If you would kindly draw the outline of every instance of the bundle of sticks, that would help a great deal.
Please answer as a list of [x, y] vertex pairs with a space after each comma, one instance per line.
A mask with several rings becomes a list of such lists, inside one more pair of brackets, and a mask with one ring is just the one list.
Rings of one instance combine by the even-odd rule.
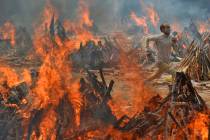
[[190, 130], [188, 126], [192, 121], [195, 117], [197, 113], [206, 113], [207, 109], [206, 105], [202, 98], [201, 98], [193, 87], [189, 77], [183, 73], [176, 73], [176, 77], [175, 82], [170, 88], [170, 92], [168, 96], [162, 99], [160, 96], [156, 96], [151, 99], [146, 107], [145, 107], [143, 112], [138, 113], [131, 118], [125, 115], [116, 122], [115, 128], [123, 132], [129, 132], [133, 135], [133, 139], [137, 139], [138, 137], [152, 139], [159, 139], [157, 138], [166, 139], [193, 139]]
[[208, 57], [208, 50], [207, 52], [203, 44], [204, 43], [200, 43], [193, 41], [192, 41], [188, 50], [188, 55], [183, 59], [178, 67], [178, 71], [183, 72], [187, 74], [193, 79], [197, 81], [204, 81], [209, 80], [208, 71], [209, 73], [210, 67], [210, 61]]
[[99, 79], [95, 73], [88, 70], [86, 70], [86, 76], [80, 79], [80, 90], [83, 101], [83, 103], [81, 107], [80, 116], [80, 124], [79, 128], [70, 136], [66, 138], [73, 140], [78, 138], [89, 139], [87, 134], [92, 131], [99, 130], [103, 127], [107, 126], [114, 123], [117, 120], [115, 116], [112, 112], [110, 106], [108, 105], [108, 101], [112, 98], [111, 96], [111, 92], [114, 85], [114, 81], [112, 79], [108, 84], [104, 76], [103, 71], [104, 70], [100, 69], [98, 75], [99, 73], [100, 81]]
[[0, 102], [0, 130], [1, 128], [0, 136], [0, 140], [6, 140], [19, 139], [23, 139], [23, 133], [22, 120], [22, 116], [19, 110], [27, 105], [27, 102], [23, 102], [23, 100], [26, 100], [26, 97], [29, 93], [28, 88], [29, 90], [29, 88], [25, 82], [19, 83], [19, 84], [12, 87], [9, 87], [7, 83], [7, 81], [6, 81], [1, 85]]

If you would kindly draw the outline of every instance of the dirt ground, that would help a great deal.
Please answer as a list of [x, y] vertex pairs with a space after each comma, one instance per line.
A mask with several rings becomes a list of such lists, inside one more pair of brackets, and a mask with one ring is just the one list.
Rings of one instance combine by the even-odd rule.
[[[119, 73], [119, 70], [111, 68], [109, 69], [105, 69], [104, 71], [105, 79], [109, 82], [110, 80], [114, 80], [115, 82], [112, 93], [113, 94], [120, 91], [120, 96], [122, 96], [126, 98], [129, 97], [130, 94], [134, 92], [135, 91], [131, 88], [130, 87], [128, 83], [132, 80], [129, 76], [126, 77], [125, 75], [129, 73]], [[158, 79], [157, 79], [150, 83], [149, 87], [163, 97], [165, 97], [169, 92], [169, 90], [168, 85], [171, 84], [171, 76], [168, 74], [164, 74]], [[210, 81], [200, 82], [199, 83], [197, 82], [192, 81], [193, 84], [197, 91], [206, 102], [209, 108], [210, 106]], [[74, 78], [78, 80], [80, 77], [84, 77], [85, 75], [86, 74], [77, 70], [74, 70], [73, 75]], [[17, 66], [11, 65], [16, 71], [20, 71], [27, 67], [23, 67], [23, 65]], [[148, 74], [151, 74], [152, 71], [148, 69]], [[28, 69], [32, 69], [32, 66], [27, 66]], [[98, 71], [94, 71], [94, 73], [98, 74]]]
[[[132, 88], [130, 88], [128, 83], [130, 79], [129, 78], [124, 76], [126, 74], [120, 74], [116, 71], [118, 70], [108, 70], [108, 72], [105, 71], [105, 77], [107, 81], [114, 80], [115, 82], [113, 89], [112, 94], [115, 94], [116, 91], [120, 91], [122, 96], [128, 96], [133, 92], [134, 92]], [[169, 92], [169, 90], [168, 85], [172, 83], [171, 81], [171, 77], [170, 75], [165, 73], [160, 78], [155, 80], [148, 85], [149, 87], [163, 97], [165, 97]], [[192, 80], [192, 82], [197, 91], [201, 97], [205, 100], [208, 107], [210, 107], [210, 81], [200, 82], [196, 82]], [[75, 77], [79, 78], [77, 77], [86, 76], [83, 74], [81, 75], [77, 73], [73, 74], [78, 76]], [[97, 72], [98, 71], [94, 72], [97, 73]]]

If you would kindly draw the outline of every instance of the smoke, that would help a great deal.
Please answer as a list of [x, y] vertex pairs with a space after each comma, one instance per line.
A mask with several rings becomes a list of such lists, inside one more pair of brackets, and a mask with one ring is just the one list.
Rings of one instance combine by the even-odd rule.
[[126, 21], [130, 18], [130, 14], [132, 11], [136, 12], [138, 16], [144, 16], [143, 9], [141, 4], [144, 3], [144, 5], [152, 5], [157, 11], [160, 17], [160, 23], [165, 22], [172, 23], [177, 22], [181, 24], [182, 26], [186, 26], [190, 23], [189, 22], [191, 19], [196, 21], [199, 20], [207, 21], [210, 16], [210, 0], [108, 0], [104, 1], [100, 0], [93, 0], [94, 2], [93, 4], [92, 2], [91, 12], [95, 22], [100, 24], [101, 25], [106, 25], [105, 28], [106, 30], [110, 28], [112, 30], [116, 23], [118, 25], [124, 21]]
[[[135, 11], [139, 16], [143, 15], [142, 10], [141, 4], [140, 3], [144, 0], [85, 0], [89, 8], [90, 12], [91, 19], [93, 19], [95, 24], [100, 28], [107, 30], [111, 30], [117, 26], [119, 26], [124, 20], [128, 20], [130, 15], [131, 11]], [[171, 22], [178, 21], [183, 25], [187, 25], [190, 19], [197, 20], [207, 20], [210, 16], [210, 0], [145, 0], [143, 3], [153, 5], [159, 14], [160, 16], [160, 22]], [[4, 23], [5, 21], [10, 20], [14, 22], [18, 26], [25, 26], [30, 29], [35, 21], [39, 16], [47, 0], [1, 0], [0, 9], [0, 24]], [[78, 0], [52, 0], [53, 5], [58, 9], [61, 18], [67, 18], [73, 20], [77, 17], [77, 12]]]

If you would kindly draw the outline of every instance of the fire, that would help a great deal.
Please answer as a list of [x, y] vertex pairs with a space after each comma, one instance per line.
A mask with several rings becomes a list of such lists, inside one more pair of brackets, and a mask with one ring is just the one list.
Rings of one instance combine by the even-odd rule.
[[[54, 17], [54, 20], [58, 18], [58, 14], [57, 10], [53, 6], [50, 1], [51, 0], [47, 0], [46, 6], [45, 6], [43, 11], [41, 17], [40, 21], [34, 26], [34, 32], [35, 30], [33, 37], [33, 45], [35, 48], [36, 53], [43, 57], [47, 55], [47, 52], [49, 48], [47, 47], [52, 47], [52, 41], [50, 41], [51, 39], [49, 35], [49, 31], [52, 20]], [[50, 45], [47, 44], [50, 43]]]
[[181, 33], [183, 29], [182, 28], [181, 24], [178, 22], [173, 22], [171, 25], [172, 30], [177, 32], [180, 33]]
[[81, 16], [80, 21], [81, 24], [84, 25], [89, 26], [87, 27], [92, 27], [93, 25], [93, 20], [90, 19], [90, 15], [86, 2], [85, 4], [85, 0], [79, 0], [79, 15]]
[[135, 12], [131, 12], [130, 16], [132, 20], [136, 23], [136, 25], [144, 28], [144, 33], [148, 34], [147, 33], [149, 32], [146, 19], [145, 17], [138, 17]]
[[1, 76], [0, 81], [0, 85], [8, 84], [6, 85], [11, 88], [12, 87], [17, 85], [22, 82], [26, 82], [29, 85], [31, 85], [31, 76], [29, 70], [25, 69], [18, 73], [17, 71], [9, 66], [2, 64], [1, 63], [0, 70], [0, 74]]
[[[47, 108], [49, 105], [52, 106], [51, 113], [43, 119], [40, 125], [41, 135], [39, 138], [46, 139], [51, 132], [51, 139], [54, 139], [54, 127], [56, 126], [56, 122], [58, 115], [52, 109], [58, 107], [62, 99], [67, 97], [72, 106], [74, 110], [72, 116], [67, 117], [74, 117], [71, 119], [75, 121], [76, 128], [80, 125], [80, 109], [82, 104], [82, 100], [80, 96], [80, 92], [79, 90], [80, 86], [78, 81], [73, 80], [72, 75], [71, 64], [68, 59], [68, 55], [74, 50], [79, 48], [80, 42], [85, 42], [89, 40], [95, 40], [95, 37], [85, 28], [92, 26], [93, 22], [89, 17], [89, 12], [83, 0], [79, 2], [80, 11], [79, 16], [80, 20], [79, 24], [68, 20], [63, 20], [65, 21], [61, 23], [64, 28], [66, 32], [70, 32], [74, 34], [74, 35], [65, 40], [61, 40], [57, 34], [53, 32], [53, 38], [49, 30], [54, 30], [54, 20], [58, 20], [58, 14], [56, 9], [52, 5], [49, 0], [42, 14], [42, 17], [38, 27], [35, 28], [35, 32], [33, 38], [33, 44], [35, 48], [37, 55], [41, 56], [42, 61], [43, 61], [41, 66], [39, 69], [39, 75], [37, 79], [36, 85], [32, 90], [33, 95], [35, 98], [32, 107], [42, 109]], [[70, 129], [63, 133], [72, 133]], [[50, 114], [54, 114], [53, 117], [49, 117]], [[50, 130], [47, 132], [41, 131], [43, 130]]]
[[[120, 57], [120, 73], [123, 73], [123, 79], [126, 79], [126, 84], [132, 91], [131, 90], [127, 96], [127, 94], [123, 96], [122, 95], [122, 90], [114, 92], [113, 95], [113, 99], [109, 104], [112, 109], [112, 110], [117, 117], [122, 117], [122, 114], [126, 114], [130, 116], [131, 116], [138, 112], [142, 110], [147, 100], [155, 94], [154, 92], [144, 85], [144, 77], [141, 71], [141, 70], [140, 66], [139, 68], [137, 62], [132, 60], [132, 58], [128, 57], [124, 50], [121, 50]], [[115, 36], [116, 40], [117, 46], [120, 46], [120, 49], [125, 48], [126, 43], [122, 43], [120, 39], [118, 38], [122, 38], [123, 35], [117, 34], [117, 36]], [[127, 42], [125, 37], [123, 42]]]
[[11, 46], [15, 46], [16, 39], [15, 41], [16, 30], [15, 26], [10, 22], [6, 22], [1, 28], [0, 26], [0, 39], [5, 40], [9, 40], [11, 44]]
[[[75, 45], [74, 44], [74, 49], [79, 49], [81, 41], [83, 43], [85, 43], [90, 40], [92, 40], [96, 42], [98, 41], [98, 38], [96, 37], [82, 25], [76, 25], [78, 24], [69, 20], [64, 20], [64, 23], [63, 24], [66, 29], [67, 32], [71, 32], [75, 34], [71, 37], [71, 40], [69, 40], [65, 41], [65, 44], [72, 44], [73, 41]], [[72, 45], [68, 45], [66, 46], [70, 46]]]
[[98, 38], [93, 35], [87, 28], [88, 27], [92, 27], [93, 25], [93, 20], [90, 19], [90, 13], [88, 7], [88, 6], [85, 0], [79, 0], [78, 11], [78, 17], [79, 21], [76, 21], [64, 20], [63, 24], [67, 32], [70, 32], [74, 34], [71, 39], [73, 40], [69, 41], [66, 41], [66, 44], [73, 42], [77, 45], [74, 46], [78, 49], [80, 45], [81, 42], [85, 43], [86, 42], [90, 40], [97, 41], [98, 41]]
[[144, 2], [144, 0], [141, 0], [140, 3], [141, 8], [143, 13], [145, 16], [147, 21], [151, 23], [154, 28], [157, 28], [158, 25], [160, 20], [160, 16], [159, 16], [158, 12], [153, 5], [149, 5]]
[[[80, 86], [79, 81], [74, 79], [73, 76], [72, 65], [68, 58], [68, 57], [74, 50], [79, 48], [79, 44], [91, 40], [98, 41], [98, 38], [93, 35], [86, 27], [93, 27], [93, 20], [90, 19], [90, 13], [84, 0], [79, 0], [79, 24], [68, 20], [61, 21], [67, 32], [71, 32], [73, 35], [64, 40], [61, 39], [56, 33], [52, 36], [49, 30], [53, 24], [54, 26], [54, 21], [59, 19], [58, 13], [55, 7], [51, 4], [50, 0], [48, 0], [40, 21], [39, 26], [35, 27], [33, 38], [33, 44], [36, 55], [40, 56], [42, 64], [37, 70], [39, 74], [35, 86], [31, 89], [30, 93], [33, 99], [29, 110], [44, 110], [46, 111], [41, 119], [37, 129], [39, 129], [40, 135], [36, 137], [35, 129], [30, 138], [36, 140], [40, 139], [45, 140], [49, 139], [56, 140], [57, 126], [59, 124], [65, 123], [65, 121], [60, 118], [66, 110], [59, 110], [59, 104], [63, 105], [61, 101], [64, 99], [68, 101], [73, 111], [71, 115], [64, 116], [74, 121], [72, 128], [65, 128], [62, 133], [64, 135], [68, 133], [72, 134], [73, 133], [72, 129], [76, 129], [80, 127], [80, 114], [83, 101], [80, 91]], [[128, 87], [133, 90], [123, 98], [121, 91], [114, 91], [113, 100], [109, 102], [112, 111], [116, 116], [118, 118], [125, 114], [132, 116], [137, 112], [142, 110], [146, 102], [154, 93], [154, 92], [144, 85], [144, 78], [136, 61], [132, 61], [127, 55], [122, 48], [128, 48], [129, 42], [124, 36], [118, 35], [116, 38], [117, 45], [121, 51], [120, 55], [121, 59], [120, 64], [121, 68], [120, 72], [124, 74], [123, 78], [128, 82]], [[25, 69], [19, 74], [8, 66], [0, 66], [0, 73], [3, 75], [0, 83], [7, 81], [10, 88], [23, 80], [30, 86], [32, 82], [30, 71]], [[202, 138], [207, 138], [208, 133], [207, 128], [200, 120], [203, 122], [207, 120], [206, 116], [202, 114], [199, 114], [196, 120], [191, 124], [194, 128], [196, 126], [200, 130], [194, 129], [194, 134], [201, 133]], [[131, 18], [138, 26], [143, 27], [145, 33], [149, 32], [146, 17], [138, 17], [135, 12], [131, 12]], [[154, 7], [147, 7], [148, 17], [155, 28], [158, 25], [160, 18]], [[111, 128], [105, 128], [104, 132], [107, 134], [113, 134], [118, 139], [124, 138], [131, 139], [131, 135], [123, 133], [123, 134]], [[87, 134], [90, 138], [100, 134], [104, 131], [97, 130]], [[7, 37], [2, 38], [10, 38], [11, 40], [15, 39], [15, 30], [12, 30]], [[6, 29], [13, 27], [8, 22], [3, 29]], [[29, 117], [30, 111], [22, 115]], [[58, 110], [63, 111], [59, 115]], [[21, 80], [20, 74], [23, 78]]]
[[49, 25], [50, 27], [52, 17], [54, 16], [55, 20], [58, 18], [58, 12], [55, 7], [51, 4], [51, 0], [47, 0], [46, 3], [46, 5], [43, 12], [41, 16], [42, 16], [41, 19], [41, 26], [39, 26], [43, 29], [41, 30], [48, 28], [49, 28]]
[[154, 92], [153, 92], [146, 87], [143, 82], [144, 82], [144, 78], [143, 74], [142, 74], [140, 69], [136, 63], [137, 62], [128, 61], [130, 60], [125, 58], [127, 57], [122, 54], [121, 59], [121, 65], [122, 65], [121, 69], [122, 73], [125, 73], [124, 78], [126, 78], [129, 88], [132, 89], [131, 94], [127, 97], [131, 99], [129, 103], [128, 101], [127, 107], [129, 107], [129, 112], [126, 112], [126, 114], [131, 115], [133, 115], [139, 111], [142, 110], [145, 102], [147, 100], [153, 95], [154, 95]]
[[1, 83], [2, 83], [6, 81], [7, 81], [8, 86], [11, 87], [14, 85], [17, 85], [15, 84], [19, 83], [20, 79], [19, 81], [19, 77], [15, 70], [7, 66], [1, 66], [0, 69], [0, 73], [3, 75], [1, 79]]
[[147, 8], [146, 6], [146, 10], [149, 18], [151, 22], [155, 29], [156, 27], [157, 29], [157, 26], [160, 20], [160, 18], [157, 12], [153, 6], [148, 6]]
[[32, 81], [30, 71], [28, 69], [24, 69], [22, 73], [23, 78], [25, 82], [29, 85], [31, 85]]
[[192, 139], [193, 139], [197, 138], [195, 137], [198, 136], [202, 139], [204, 139], [202, 140], [208, 139], [208, 133], [209, 133], [208, 131], [209, 119], [207, 114], [198, 113], [196, 116], [195, 120], [190, 123], [189, 127], [192, 131]]
[[198, 24], [198, 28], [200, 33], [202, 33], [210, 31], [210, 29], [209, 31], [210, 27], [208, 23], [206, 22], [199, 21]]
[[56, 140], [56, 132], [55, 127], [56, 117], [55, 117], [56, 115], [54, 111], [52, 110], [51, 110], [47, 113], [49, 114], [45, 116], [42, 121], [40, 125], [40, 131], [42, 135], [41, 134], [41, 139], [45, 140], [49, 139], [52, 140]]
[[[68, 55], [75, 49], [79, 48], [79, 43], [93, 38], [95, 37], [82, 26], [72, 22], [65, 20], [63, 24], [66, 30], [73, 32], [75, 36], [62, 41], [56, 34], [52, 39], [49, 33], [45, 34], [42, 33], [46, 31], [43, 29], [43, 25], [47, 24], [48, 29], [52, 21], [52, 17], [58, 18], [55, 14], [57, 9], [52, 8], [53, 6], [49, 3], [45, 8], [43, 13], [43, 17], [48, 14], [47, 19], [41, 20], [41, 26], [37, 27], [40, 30], [35, 30], [34, 38], [33, 42], [37, 54], [41, 56], [43, 62], [39, 69], [39, 73], [38, 80], [35, 87], [32, 91], [35, 97], [33, 105], [33, 108], [41, 108], [39, 109], [45, 108], [50, 105], [54, 108], [58, 106], [61, 100], [67, 95], [68, 99], [72, 106], [74, 110], [74, 114], [76, 126], [80, 126], [80, 109], [82, 102], [79, 89], [80, 86], [78, 81], [73, 80], [72, 73], [71, 64], [68, 59]], [[56, 124], [56, 113], [50, 110], [54, 117], [50, 117], [48, 114], [45, 118], [41, 123], [40, 130], [52, 129], [49, 133], [53, 133], [53, 129]], [[46, 139], [48, 134], [42, 130], [40, 138]], [[90, 23], [85, 21], [85, 25]], [[85, 14], [86, 17], [89, 14]], [[84, 18], [84, 15], [81, 16]], [[50, 123], [43, 123], [48, 122]]]
[[152, 27], [157, 28], [158, 24], [159, 24], [160, 18], [158, 13], [154, 6], [150, 5], [146, 5], [143, 0], [139, 2], [141, 3], [140, 4], [144, 15], [143, 17], [138, 17], [135, 12], [131, 12], [131, 15], [130, 16], [133, 21], [139, 26], [143, 27], [144, 29], [144, 33], [148, 34], [149, 30], [149, 28], [147, 24], [149, 22], [154, 26]]

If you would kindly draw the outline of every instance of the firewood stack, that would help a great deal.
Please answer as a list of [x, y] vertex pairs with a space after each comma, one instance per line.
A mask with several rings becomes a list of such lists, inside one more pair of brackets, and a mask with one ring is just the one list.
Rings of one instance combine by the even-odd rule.
[[152, 139], [156, 139], [161, 137], [163, 139], [189, 139], [187, 140], [193, 139], [190, 133], [191, 131], [187, 126], [195, 117], [198, 112], [205, 114], [207, 109], [206, 105], [202, 98], [201, 98], [193, 87], [191, 82], [188, 76], [183, 73], [177, 73], [176, 76], [175, 82], [172, 86], [169, 94], [167, 97], [162, 99], [160, 96], [156, 96], [151, 99], [146, 107], [145, 107], [143, 112], [137, 114], [131, 118], [125, 115], [115, 123], [115, 128], [124, 132], [130, 132], [135, 140], [138, 137]]
[[115, 116], [112, 113], [111, 109], [107, 103], [111, 98], [111, 91], [114, 84], [114, 82], [112, 79], [108, 85], [107, 84], [102, 71], [101, 69], [99, 72], [101, 79], [101, 81], [99, 81], [97, 77], [94, 73], [90, 72], [87, 69], [87, 77], [83, 79], [82, 77], [81, 82], [81, 91], [83, 98], [84, 103], [81, 112], [81, 127], [85, 127], [87, 123], [91, 123], [91, 120], [94, 124], [94, 125], [99, 121], [100, 123], [111, 124], [116, 120]]
[[193, 41], [190, 46], [188, 50], [188, 55], [183, 59], [178, 67], [178, 71], [183, 72], [187, 74], [193, 79], [197, 81], [204, 81], [209, 80], [208, 71], [209, 73], [210, 67], [210, 61], [208, 57], [208, 54], [202, 43], [198, 43]]
[[111, 98], [111, 93], [114, 83], [112, 79], [108, 85], [106, 81], [101, 68], [99, 71], [99, 73], [101, 81], [97, 76], [97, 75], [92, 72], [86, 69], [87, 75], [85, 78], [81, 78], [80, 81], [80, 85], [81, 85], [80, 89], [84, 103], [83, 103], [80, 114], [80, 126], [79, 130], [76, 130], [73, 135], [71, 135], [69, 139], [73, 140], [78, 138], [79, 137], [85, 139], [89, 139], [87, 133], [92, 131], [99, 130], [104, 127], [115, 123], [117, 119], [116, 118], [112, 112], [110, 106], [109, 108], [108, 102]]
[[23, 120], [21, 113], [18, 111], [26, 105], [26, 103], [23, 103], [23, 99], [25, 99], [29, 92], [28, 91], [28, 87], [26, 83], [24, 82], [12, 87], [10, 87], [6, 84], [8, 83], [6, 82], [2, 85], [5, 90], [3, 91], [6, 93], [0, 93], [0, 130], [1, 128], [0, 136], [0, 140], [10, 140], [23, 139], [23, 134], [24, 132], [22, 124], [22, 118]]
[[205, 81], [209, 80], [208, 71], [209, 73], [210, 67], [210, 61], [209, 56], [210, 50], [209, 52], [210, 47], [206, 39], [208, 39], [210, 35], [209, 32], [200, 33], [196, 25], [192, 20], [188, 28], [187, 26], [184, 31], [182, 37], [182, 41], [183, 39], [185, 40], [184, 43], [187, 48], [186, 57], [183, 59], [178, 67], [178, 71], [181, 72], [183, 72], [190, 76], [193, 80], [200, 81]]
[[[114, 82], [112, 79], [108, 85], [104, 77], [102, 69], [99, 71], [100, 79], [98, 79], [96, 74], [87, 70], [86, 77], [81, 79], [80, 84], [81, 85], [80, 90], [83, 101], [81, 105], [80, 116], [80, 122], [79, 126], [76, 126], [76, 122], [75, 113], [69, 100], [66, 94], [60, 100], [57, 106], [48, 105], [46, 108], [35, 109], [30, 112], [30, 116], [27, 120], [18, 112], [29, 105], [25, 104], [21, 104], [21, 100], [25, 98], [28, 93], [28, 89], [26, 84], [22, 83], [9, 89], [6, 84], [4, 88], [8, 88], [8, 93], [11, 94], [6, 102], [2, 99], [0, 118], [0, 127], [2, 131], [0, 133], [0, 140], [26, 139], [31, 140], [35, 134], [38, 138], [40, 134], [40, 124], [44, 117], [51, 111], [55, 111], [57, 118], [54, 129], [56, 140], [71, 139], [73, 140], [78, 138], [89, 139], [88, 132], [99, 131], [107, 128], [112, 125], [116, 131], [122, 132], [122, 136], [130, 132], [134, 139], [139, 138], [150, 138], [158, 139], [156, 138], [169, 139], [175, 138], [186, 139], [195, 139], [192, 136], [193, 128], [188, 128], [188, 126], [195, 118], [199, 113], [207, 115], [207, 108], [205, 103], [193, 87], [189, 77], [182, 72], [176, 74], [176, 78], [174, 84], [170, 88], [170, 92], [167, 97], [163, 98], [158, 95], [151, 98], [147, 105], [142, 112], [138, 113], [131, 118], [125, 115], [121, 118], [117, 120], [116, 116], [112, 112], [107, 102], [111, 99], [111, 92]], [[99, 139], [103, 137], [116, 138], [107, 132], [102, 134], [103, 135]], [[22, 126], [26, 120], [28, 122], [26, 128], [26, 129]], [[7, 104], [12, 104], [17, 106], [7, 106]], [[52, 133], [45, 133], [50, 137]], [[94, 136], [90, 138], [95, 139]]]

